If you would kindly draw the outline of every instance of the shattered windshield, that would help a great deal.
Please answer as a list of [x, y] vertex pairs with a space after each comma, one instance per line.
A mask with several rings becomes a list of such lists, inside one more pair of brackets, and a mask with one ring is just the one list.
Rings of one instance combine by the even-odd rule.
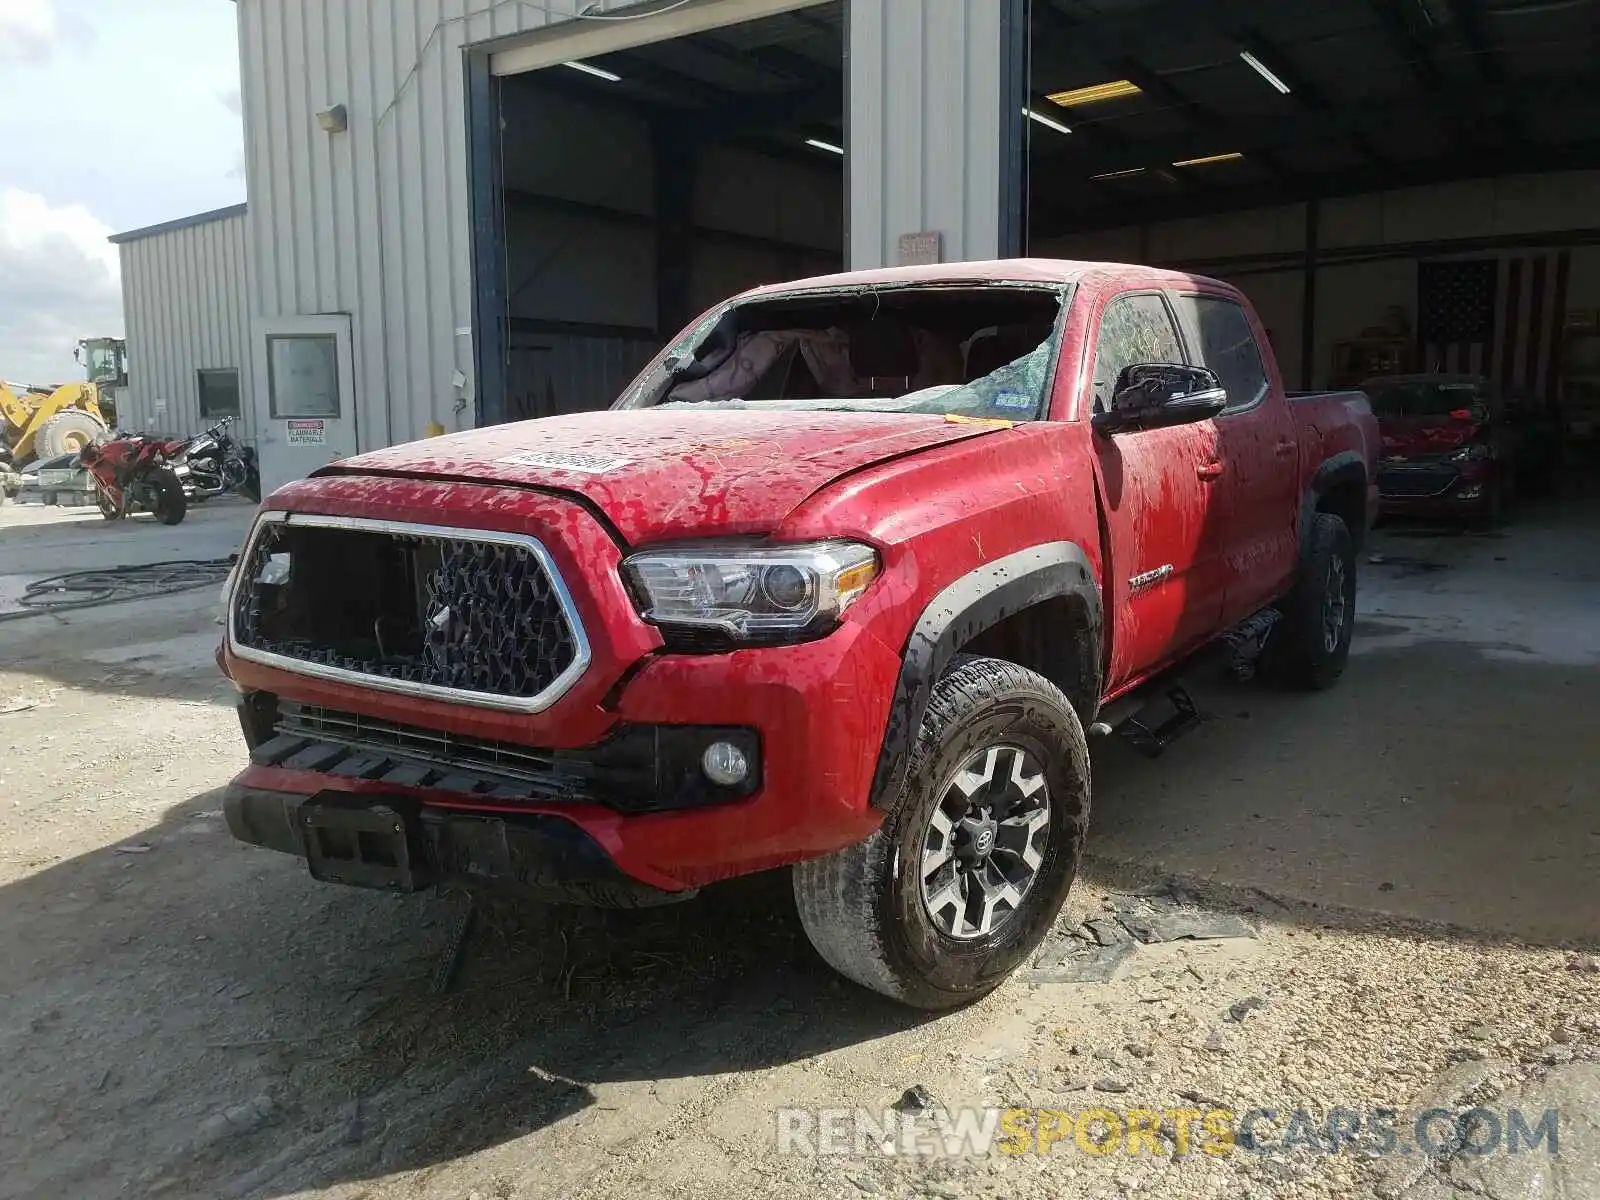
[[1060, 289], [1016, 286], [919, 286], [778, 297], [726, 307], [709, 315], [681, 344], [664, 353], [617, 407], [916, 413], [1018, 421], [1038, 420], [1047, 411], [1059, 320], [1065, 297]]

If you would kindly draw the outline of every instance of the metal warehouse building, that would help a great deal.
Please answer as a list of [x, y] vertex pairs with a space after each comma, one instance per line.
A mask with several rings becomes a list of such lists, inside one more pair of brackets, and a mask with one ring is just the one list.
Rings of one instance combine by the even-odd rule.
[[122, 236], [132, 402], [141, 419], [179, 431], [226, 406], [228, 370], [269, 487], [341, 455], [449, 429], [605, 405], [648, 356], [706, 304], [748, 285], [849, 267], [1025, 254], [1155, 262], [1230, 278], [1256, 301], [1291, 386], [1339, 385], [1384, 372], [1438, 368], [1487, 374], [1507, 389], [1561, 399], [1580, 433], [1600, 391], [1600, 90], [1595, 87], [1600, 0], [1334, 0], [1310, 6], [1250, 0], [654, 0], [648, 3], [476, 0], [237, 0], [246, 128], [248, 206]]

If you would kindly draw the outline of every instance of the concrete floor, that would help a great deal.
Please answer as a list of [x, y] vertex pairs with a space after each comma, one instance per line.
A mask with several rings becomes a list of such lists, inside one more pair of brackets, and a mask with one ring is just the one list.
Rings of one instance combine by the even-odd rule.
[[1600, 502], [1571, 498], [1527, 508], [1496, 536], [1463, 536], [1440, 530], [1378, 530], [1362, 561], [1356, 636], [1346, 675], [1331, 692], [1298, 696], [1203, 674], [1193, 692], [1211, 720], [1152, 762], [1113, 740], [1098, 749], [1091, 853], [1107, 862], [1136, 864], [1330, 906], [1353, 907], [1549, 944], [1594, 943], [1600, 933], [1600, 774]]
[[59, 616], [9, 617], [21, 610], [17, 600], [30, 582], [58, 574], [183, 559], [204, 560], [225, 558], [238, 550], [256, 510], [254, 506], [229, 497], [192, 508], [183, 523], [168, 528], [146, 514], [107, 523], [95, 509], [12, 504], [0, 507], [0, 666], [39, 672], [75, 686], [114, 692], [121, 689], [125, 668], [137, 668], [141, 678], [167, 674], [204, 680], [204, 688], [217, 699], [232, 704], [232, 692], [216, 671], [211, 657], [219, 639], [215, 619], [221, 587], [86, 609]]

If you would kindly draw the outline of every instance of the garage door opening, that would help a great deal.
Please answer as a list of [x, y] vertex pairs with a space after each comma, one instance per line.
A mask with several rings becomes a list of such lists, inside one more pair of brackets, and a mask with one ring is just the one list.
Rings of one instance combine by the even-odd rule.
[[1600, 188], [1600, 97], [1591, 80], [1600, 34], [1593, 3], [1543, 0], [1348, 0], [1316, 5], [1176, 5], [1137, 0], [1113, 9], [1064, 0], [1033, 0], [1024, 124], [1028, 136], [1027, 243], [1036, 254], [1151, 263], [1226, 278], [1252, 297], [1291, 388], [1347, 388], [1375, 376], [1443, 373], [1481, 377], [1497, 402], [1550, 430], [1559, 426], [1575, 465], [1600, 459], [1600, 236], [1593, 205]]
[[499, 273], [500, 292], [491, 302], [480, 278], [481, 424], [606, 408], [648, 358], [698, 313], [720, 299], [752, 285], [842, 270], [845, 254], [843, 2], [821, 5], [498, 78], [497, 254], [479, 267]]

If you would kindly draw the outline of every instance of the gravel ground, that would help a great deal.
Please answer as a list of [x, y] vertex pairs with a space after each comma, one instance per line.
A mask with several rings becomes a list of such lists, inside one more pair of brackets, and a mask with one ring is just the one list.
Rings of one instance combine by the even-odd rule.
[[[219, 790], [243, 759], [235, 721], [209, 660], [214, 598], [200, 593], [71, 617], [0, 624], [0, 1054], [0, 1196], [254, 1196], [514, 1198], [679, 1196], [1314, 1197], [1589, 1196], [1599, 1149], [1600, 967], [1581, 938], [1566, 946], [1480, 921], [1470, 929], [1402, 919], [1284, 885], [1278, 863], [1325, 850], [1322, 834], [1297, 843], [1291, 826], [1275, 856], [1137, 867], [1123, 850], [1141, 804], [1175, 841], [1174, 817], [1125, 764], [1105, 762], [1110, 829], [1060, 923], [1063, 938], [1181, 877], [1197, 911], [1238, 913], [1254, 936], [1138, 945], [1107, 983], [1048, 983], [1023, 974], [971, 1009], [937, 1017], [903, 1011], [834, 978], [809, 954], [778, 873], [711, 889], [691, 903], [634, 915], [547, 909], [492, 912], [452, 994], [429, 990], [458, 902], [435, 894], [401, 900], [313, 884], [296, 861], [233, 844], [219, 819]], [[1414, 1111], [1510, 1098], [1532, 1111], [1562, 1103], [1560, 1168], [1538, 1155], [1431, 1163], [1426, 1155], [1285, 1152], [1285, 1120], [1263, 1123], [1261, 1152], [1189, 1153], [1089, 1154], [1070, 1135], [1049, 1154], [925, 1157], [777, 1153], [781, 1108], [886, 1110], [919, 1087], [936, 1108], [1279, 1110], [1396, 1109], [1405, 1141]], [[172, 557], [169, 531], [0, 510], [0, 585], [93, 560]], [[228, 552], [245, 518], [218, 508], [185, 523], [185, 558]], [[1281, 781], [1252, 787], [1248, 763], [1226, 792], [1259, 812], [1279, 803]], [[1203, 732], [1151, 767], [1178, 781], [1204, 761]], [[1310, 745], [1319, 738], [1314, 699], [1272, 730]], [[1400, 719], [1379, 692], [1357, 692], [1374, 737]], [[1480, 837], [1514, 855], [1513, 824], [1488, 824]], [[1274, 696], [1252, 685], [1229, 693], [1262, 712]], [[1591, 814], [1564, 840], [1581, 861]], [[1360, 659], [1342, 687], [1362, 688]]]

